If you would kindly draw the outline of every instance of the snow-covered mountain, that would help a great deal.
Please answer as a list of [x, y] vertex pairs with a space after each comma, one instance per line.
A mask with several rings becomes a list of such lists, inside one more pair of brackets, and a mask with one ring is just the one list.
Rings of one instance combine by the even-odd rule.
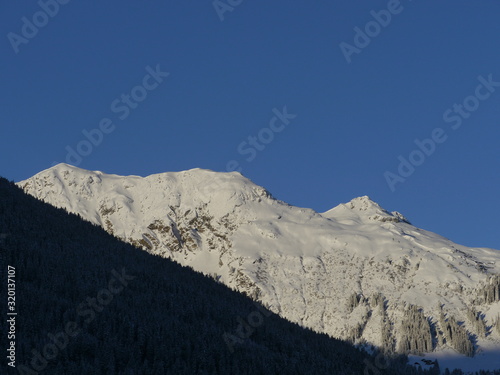
[[273, 198], [270, 193], [236, 172], [222, 173], [198, 169], [152, 175], [147, 177], [110, 175], [60, 164], [18, 184], [28, 193], [52, 205], [64, 208], [98, 225], [119, 238], [210, 275], [221, 282], [254, 298], [289, 320], [332, 336], [402, 352], [419, 353], [451, 353], [458, 351], [466, 355], [479, 357], [500, 348], [500, 251], [462, 246], [438, 235], [415, 227], [400, 213], [387, 211], [364, 195], [323, 213], [292, 206]]

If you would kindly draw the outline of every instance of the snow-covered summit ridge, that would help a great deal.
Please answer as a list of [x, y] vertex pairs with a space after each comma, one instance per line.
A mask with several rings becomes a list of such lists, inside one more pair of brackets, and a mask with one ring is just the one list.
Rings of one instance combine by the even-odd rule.
[[[318, 331], [355, 342], [366, 342], [390, 350], [424, 352], [454, 349], [464, 353], [481, 353], [482, 347], [500, 347], [500, 329], [496, 329], [497, 316], [500, 312], [500, 277], [500, 251], [462, 246], [434, 233], [414, 227], [400, 213], [387, 211], [364, 195], [321, 214], [306, 208], [295, 207], [275, 199], [264, 189], [236, 172], [226, 173], [197, 169], [180, 172], [167, 172], [144, 177], [115, 175], [89, 171], [61, 164], [18, 183], [26, 192], [53, 205], [81, 215], [85, 219], [101, 226], [110, 233], [147, 251], [166, 257], [210, 275], [229, 286], [249, 295], [288, 319]], [[419, 323], [418, 328], [408, 328], [408, 319]], [[410, 310], [411, 305], [417, 306], [421, 310]], [[446, 335], [452, 329], [454, 339]]]
[[[106, 184], [119, 181], [147, 181], [151, 184], [160, 184], [162, 188], [167, 188], [180, 185], [190, 186], [191, 192], [196, 192], [200, 200], [209, 200], [217, 195], [226, 195], [233, 196], [237, 194], [246, 198], [254, 197], [258, 198], [263, 196], [272, 197], [267, 190], [257, 185], [237, 171], [231, 172], [218, 172], [207, 169], [197, 168], [176, 172], [165, 172], [149, 175], [144, 177], [135, 175], [124, 176], [105, 173], [101, 171], [91, 171], [83, 169], [64, 163], [60, 163], [35, 175], [28, 179], [18, 183], [25, 190], [31, 192], [38, 190], [43, 195], [42, 190], [45, 191], [47, 186], [46, 181], [54, 179], [50, 183], [62, 187], [61, 181], [71, 185], [82, 185], [82, 194], [85, 190], [90, 193], [93, 183], [102, 183], [104, 179]], [[367, 196], [355, 198], [347, 203], [341, 204], [322, 214], [324, 218], [336, 219], [340, 222], [348, 223], [350, 219], [354, 222], [382, 221], [407, 222], [406, 218], [397, 212], [390, 213]]]
[[238, 205], [247, 200], [271, 195], [265, 190], [237, 172], [224, 173], [198, 168], [177, 172], [167, 172], [155, 174], [144, 177], [134, 175], [128, 176], [122, 176], [104, 173], [100, 171], [90, 171], [62, 163], [41, 172], [29, 179], [18, 183], [24, 190], [59, 207], [67, 208], [70, 212], [79, 213], [82, 205], [86, 206], [91, 203], [93, 197], [99, 197], [102, 201], [120, 199], [131, 202], [142, 200], [149, 202], [152, 206], [178, 205], [181, 199], [184, 206], [204, 204], [217, 205], [219, 211], [230, 210], [234, 205]]
[[84, 169], [65, 163], [60, 163], [52, 167], [44, 170], [38, 173], [26, 180], [19, 182], [19, 184], [48, 175], [55, 175], [59, 176], [63, 175], [67, 177], [69, 172], [73, 178], [80, 178], [83, 176], [91, 176], [93, 175], [102, 176], [106, 178], [133, 179], [150, 179], [156, 177], [162, 177], [166, 178], [178, 175], [181, 176], [198, 176], [201, 178], [205, 178], [208, 176], [237, 176], [249, 183], [253, 184], [250, 180], [246, 178], [237, 171], [231, 172], [217, 172], [207, 169], [197, 168], [176, 172], [165, 172], [153, 174], [147, 176], [129, 175], [125, 176], [107, 173], [100, 171], [92, 171]]

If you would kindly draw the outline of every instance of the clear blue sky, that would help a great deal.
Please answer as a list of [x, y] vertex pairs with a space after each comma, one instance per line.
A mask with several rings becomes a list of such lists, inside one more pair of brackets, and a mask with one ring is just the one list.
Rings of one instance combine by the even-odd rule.
[[[222, 0], [228, 10], [220, 18], [211, 1], [116, 1], [89, 2], [64, 0], [68, 3], [44, 11], [36, 1], [4, 1], [0, 6], [0, 130], [0, 174], [17, 182], [51, 166], [55, 162], [66, 162], [67, 146], [75, 150], [85, 138], [81, 131], [98, 128], [103, 118], [107, 133], [77, 165], [82, 168], [101, 170], [109, 173], [142, 175], [200, 167], [225, 172], [228, 162], [235, 159], [245, 175], [289, 203], [322, 211], [361, 195], [368, 195], [387, 209], [401, 211], [417, 226], [429, 229], [465, 245], [500, 248], [499, 212], [500, 158], [500, 87], [480, 87], [479, 75], [500, 83], [500, 1], [400, 1], [400, 5], [385, 1], [344, 2], [276, 1]], [[413, 162], [420, 164], [404, 182], [396, 182], [392, 192], [383, 174], [387, 171], [397, 175], [400, 155], [407, 160], [412, 152]], [[438, 127], [444, 131], [430, 156], [419, 153], [414, 140], [430, 138]], [[346, 59], [339, 45], [344, 42], [356, 47], [354, 28], [366, 29], [373, 35], [368, 44], [358, 36], [358, 50]], [[285, 126], [279, 121], [270, 122], [283, 107], [296, 116]], [[383, 11], [379, 31], [370, 12], [392, 9], [390, 22]], [[147, 78], [147, 67], [170, 73], [168, 77]], [[454, 104], [465, 104], [471, 110], [460, 115]], [[136, 94], [126, 105], [121, 94]], [[41, 25], [36, 33], [26, 21]], [[257, 136], [257, 145], [251, 145], [247, 137]], [[442, 116], [449, 109], [447, 123]], [[88, 152], [82, 144], [79, 151]]]

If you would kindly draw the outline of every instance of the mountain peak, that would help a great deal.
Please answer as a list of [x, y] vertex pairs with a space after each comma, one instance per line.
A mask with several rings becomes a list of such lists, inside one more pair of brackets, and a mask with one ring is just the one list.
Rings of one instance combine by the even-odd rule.
[[401, 214], [397, 212], [390, 212], [383, 208], [377, 203], [371, 199], [366, 195], [355, 198], [348, 202], [337, 206], [322, 214], [325, 217], [336, 220], [342, 223], [349, 224], [357, 224], [371, 222], [375, 221], [380, 222], [404, 222], [409, 223], [409, 221]]
[[370, 197], [366, 195], [360, 197], [358, 197], [351, 200], [348, 204], [349, 205], [350, 205], [352, 209], [367, 210], [371, 208], [381, 208], [377, 203], [370, 199]]

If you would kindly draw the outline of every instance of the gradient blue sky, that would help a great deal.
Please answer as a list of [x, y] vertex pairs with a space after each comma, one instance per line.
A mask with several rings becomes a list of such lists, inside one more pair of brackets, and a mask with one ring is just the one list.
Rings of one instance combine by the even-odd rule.
[[[72, 0], [61, 6], [57, 14], [15, 53], [7, 34], [11, 32], [22, 35], [23, 17], [31, 20], [41, 8], [37, 1], [12, 1], [0, 3], [0, 135], [0, 174], [17, 182], [66, 159], [66, 146], [74, 148], [85, 138], [81, 131], [97, 128], [102, 118], [110, 118], [116, 128], [77, 165], [83, 168], [119, 174], [142, 175], [200, 167], [224, 172], [228, 161], [237, 160], [244, 175], [271, 191], [274, 196], [295, 205], [309, 207], [321, 212], [357, 196], [368, 195], [388, 210], [399, 210], [415, 224], [466, 245], [500, 248], [499, 220], [500, 144], [500, 87], [478, 106], [456, 131], [442, 118], [445, 111], [474, 93], [481, 75], [500, 82], [500, 1], [400, 1], [401, 12], [392, 16], [390, 23], [348, 64], [339, 46], [342, 41], [354, 45], [355, 27], [363, 28], [373, 17], [370, 12], [388, 8], [388, 1], [341, 2], [275, 1], [244, 0], [220, 20], [211, 1], [118, 1], [88, 2]], [[386, 171], [397, 173], [399, 154], [406, 158], [417, 148], [413, 140], [429, 138], [435, 128], [443, 128], [449, 138], [392, 192], [383, 176]], [[171, 74], [122, 120], [110, 107], [112, 102], [142, 82], [147, 66], [156, 67]], [[252, 161], [238, 151], [238, 145], [268, 126], [276, 107], [297, 115]]]

